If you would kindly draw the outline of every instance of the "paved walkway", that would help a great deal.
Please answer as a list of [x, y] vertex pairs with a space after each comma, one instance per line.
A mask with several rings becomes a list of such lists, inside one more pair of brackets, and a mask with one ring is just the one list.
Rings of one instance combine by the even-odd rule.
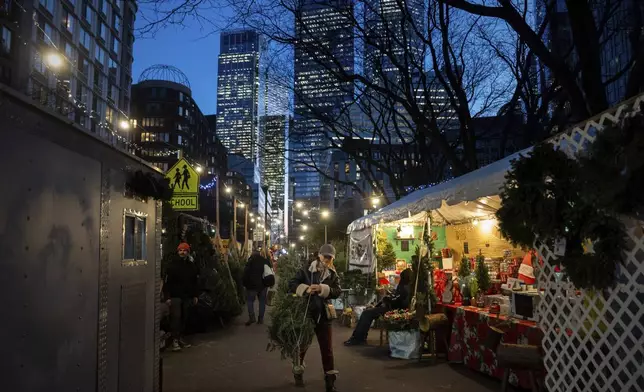
[[[315, 342], [307, 356], [306, 385], [303, 389], [294, 386], [289, 361], [281, 360], [278, 352], [266, 352], [267, 334], [265, 326], [253, 325], [247, 328], [243, 324], [246, 318], [240, 317], [235, 324], [213, 333], [199, 335], [192, 337], [193, 347], [178, 353], [164, 353], [164, 369], [163, 392], [274, 392], [309, 391], [324, 392], [324, 387], [319, 350]], [[387, 348], [377, 346], [377, 334], [372, 332], [370, 346], [347, 348], [341, 343], [348, 338], [351, 332], [349, 328], [336, 326], [334, 330], [334, 343], [336, 366], [341, 371], [337, 383], [338, 389], [342, 392], [368, 391], [375, 392], [446, 392], [484, 392], [500, 390], [500, 382], [476, 373], [459, 365], [450, 365], [440, 361], [436, 365], [391, 359], [387, 355]]]

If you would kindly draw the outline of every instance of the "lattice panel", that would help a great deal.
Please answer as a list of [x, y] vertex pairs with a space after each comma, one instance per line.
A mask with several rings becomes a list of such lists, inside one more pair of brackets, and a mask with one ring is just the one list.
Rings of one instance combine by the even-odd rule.
[[[629, 238], [629, 251], [625, 262], [617, 272], [616, 287], [601, 293], [578, 290], [560, 274], [553, 272], [557, 257], [553, 253], [549, 245], [538, 241], [535, 246], [545, 262], [540, 274], [538, 284], [544, 293], [538, 309], [540, 327], [544, 334], [543, 345], [545, 353], [544, 362], [546, 369], [546, 385], [549, 392], [615, 391], [644, 392], [644, 221], [625, 221]], [[632, 110], [637, 108], [644, 99], [642, 95], [607, 112], [553, 139], [553, 143], [563, 149], [571, 156], [584, 149], [595, 140], [597, 133], [610, 123], [616, 123]]]

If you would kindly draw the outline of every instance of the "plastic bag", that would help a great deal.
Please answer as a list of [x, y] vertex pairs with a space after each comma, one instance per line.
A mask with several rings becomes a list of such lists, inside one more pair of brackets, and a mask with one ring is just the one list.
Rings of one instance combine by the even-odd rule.
[[391, 354], [391, 357], [402, 359], [417, 359], [419, 354], [420, 342], [420, 334], [418, 330], [412, 330], [410, 331], [390, 331], [388, 337]]

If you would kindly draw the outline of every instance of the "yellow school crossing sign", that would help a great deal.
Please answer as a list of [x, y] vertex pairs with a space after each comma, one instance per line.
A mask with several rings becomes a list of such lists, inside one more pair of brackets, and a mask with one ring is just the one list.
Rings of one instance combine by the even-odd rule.
[[170, 186], [173, 192], [171, 203], [174, 210], [192, 211], [199, 209], [198, 199], [199, 191], [199, 175], [188, 162], [188, 161], [182, 158], [174, 165], [170, 168], [166, 174], [166, 178], [169, 180]]

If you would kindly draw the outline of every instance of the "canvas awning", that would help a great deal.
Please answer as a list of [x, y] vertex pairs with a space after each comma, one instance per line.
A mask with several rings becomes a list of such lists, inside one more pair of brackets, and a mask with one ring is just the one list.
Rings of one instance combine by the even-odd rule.
[[[414, 192], [391, 204], [386, 206], [375, 212], [355, 220], [347, 227], [347, 233], [366, 228], [382, 222], [386, 223], [414, 216], [420, 213], [437, 210], [440, 214], [442, 206], [445, 213], [451, 215], [444, 217], [446, 221], [455, 221], [486, 212], [486, 207], [479, 204], [479, 208], [473, 209], [474, 205], [459, 211], [449, 207], [465, 202], [475, 202], [481, 198], [498, 195], [505, 182], [505, 174], [511, 167], [512, 161], [530, 152], [533, 148], [528, 148], [472, 172], [437, 185]], [[487, 199], [492, 203], [498, 200], [496, 197]], [[493, 212], [490, 208], [488, 214]]]

